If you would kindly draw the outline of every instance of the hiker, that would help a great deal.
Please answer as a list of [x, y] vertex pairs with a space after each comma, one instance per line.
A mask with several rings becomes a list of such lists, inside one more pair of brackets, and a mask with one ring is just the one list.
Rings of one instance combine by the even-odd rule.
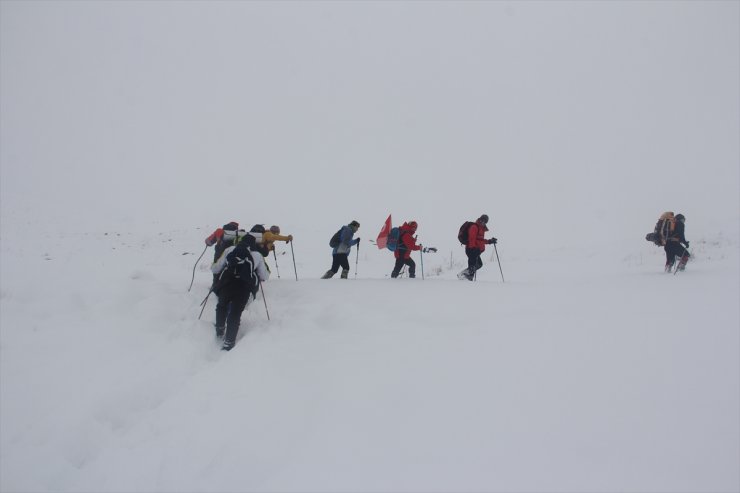
[[465, 252], [468, 259], [468, 268], [461, 271], [458, 275], [458, 279], [466, 279], [472, 281], [475, 277], [476, 271], [480, 269], [483, 264], [481, 256], [487, 244], [497, 244], [497, 238], [492, 238], [488, 240], [484, 238], [485, 232], [489, 230], [487, 226], [489, 219], [488, 215], [483, 214], [474, 222], [469, 224], [466, 235]]
[[235, 246], [228, 247], [212, 268], [212, 272], [219, 277], [213, 287], [213, 291], [218, 297], [216, 312], [215, 331], [218, 338], [223, 337], [222, 350], [229, 351], [234, 347], [239, 329], [241, 316], [249, 300], [250, 294], [255, 298], [261, 283], [269, 278], [269, 272], [266, 267], [263, 256], [257, 249], [257, 244], [254, 236], [248, 234]]
[[[221, 228], [216, 229], [213, 233], [206, 238], [205, 243], [209, 246], [214, 246], [214, 255], [212, 267], [218, 260], [226, 249], [238, 243], [239, 239], [243, 238], [247, 233], [243, 230], [239, 230], [237, 222], [232, 221], [226, 224]], [[217, 281], [218, 276], [214, 274], [213, 277], [213, 284]]]
[[205, 239], [205, 244], [208, 246], [214, 246], [214, 262], [216, 262], [226, 248], [233, 245], [237, 235], [238, 229], [238, 223], [233, 221], [226, 224], [221, 228], [217, 228], [214, 232]]
[[421, 250], [423, 245], [417, 245], [415, 236], [414, 235], [418, 227], [417, 221], [404, 222], [406, 223], [399, 227], [399, 234], [397, 246], [394, 252], [394, 256], [396, 260], [393, 270], [391, 274], [391, 278], [398, 278], [399, 275], [404, 265], [408, 266], [409, 270], [409, 278], [415, 278], [415, 263], [411, 256], [411, 252]]
[[353, 239], [354, 235], [361, 225], [353, 219], [349, 224], [342, 227], [330, 240], [330, 246], [333, 248], [332, 253], [332, 267], [323, 275], [321, 279], [328, 279], [333, 277], [338, 271], [339, 267], [342, 267], [341, 279], [347, 279], [349, 271], [349, 262], [348, 257], [352, 246], [360, 243], [360, 238]]
[[253, 237], [255, 240], [255, 246], [251, 249], [259, 253], [264, 257], [267, 257], [269, 254], [269, 250], [265, 243], [264, 234], [265, 236], [266, 231], [263, 225], [259, 224], [255, 224], [249, 231], [248, 235]]
[[690, 255], [688, 251], [689, 243], [685, 238], [685, 218], [683, 214], [676, 214], [674, 220], [673, 229], [669, 228], [666, 238], [664, 249], [666, 253], [666, 257], [665, 272], [672, 272], [676, 257], [680, 258], [677, 269], [683, 271], [689, 259]]
[[293, 240], [293, 236], [291, 235], [284, 236], [280, 234], [280, 230], [279, 226], [273, 225], [267, 230], [263, 232], [262, 237], [262, 244], [266, 247], [268, 251], [274, 251], [275, 246], [273, 245], [277, 241], [285, 241], [287, 244]]

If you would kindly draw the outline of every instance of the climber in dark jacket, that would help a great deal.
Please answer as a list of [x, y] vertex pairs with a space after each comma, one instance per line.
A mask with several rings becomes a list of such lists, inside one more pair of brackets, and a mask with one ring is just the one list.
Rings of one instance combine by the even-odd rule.
[[676, 257], [680, 258], [678, 266], [678, 270], [683, 271], [689, 259], [690, 255], [688, 251], [689, 243], [685, 238], [685, 218], [683, 214], [677, 214], [675, 217], [675, 227], [668, 235], [664, 249], [666, 253], [666, 263], [665, 268], [666, 272], [670, 272], [674, 265]]

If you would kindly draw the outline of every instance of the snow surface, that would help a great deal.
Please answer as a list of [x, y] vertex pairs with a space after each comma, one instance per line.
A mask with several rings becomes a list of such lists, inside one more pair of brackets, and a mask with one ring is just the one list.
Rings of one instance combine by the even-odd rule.
[[295, 241], [297, 283], [289, 250], [278, 246], [280, 274], [264, 284], [270, 321], [261, 298], [245, 311], [239, 343], [230, 353], [220, 352], [212, 328], [214, 300], [210, 300], [202, 320], [196, 320], [210, 281], [207, 261], [199, 264], [193, 289], [187, 293], [192, 267], [207, 230], [169, 231], [154, 235], [92, 232], [43, 236], [43, 249], [4, 245], [2, 297], [2, 490], [7, 491], [735, 491], [738, 485], [739, 338], [737, 238], [694, 239], [696, 260], [677, 276], [662, 273], [662, 250], [636, 241], [630, 254], [604, 255], [596, 249], [560, 250], [552, 255], [511, 257], [503, 240], [499, 247], [506, 283], [489, 255], [476, 283], [455, 280], [462, 254], [456, 250], [453, 270], [439, 256], [425, 255], [425, 279], [387, 279], [393, 260], [387, 252], [361, 249], [358, 278], [327, 280], [316, 279], [330, 261], [328, 248], [314, 259], [304, 256], [300, 240]]
[[[740, 2], [26, 2], [2, 1], [0, 16], [0, 492], [147, 492], [740, 492]], [[244, 312], [239, 342], [230, 353], [220, 351], [212, 330], [214, 298], [197, 320], [210, 280], [209, 249], [191, 277], [206, 235], [231, 220], [279, 225], [296, 239], [292, 248], [280, 242], [264, 294]], [[391, 212], [395, 223], [415, 219], [420, 241], [440, 251], [416, 258], [420, 278], [389, 280], [393, 258], [370, 244]], [[665, 209], [683, 213], [694, 259], [678, 276], [663, 273], [664, 252], [642, 239]], [[489, 214], [502, 266], [489, 248], [476, 283], [456, 280], [465, 258], [454, 237], [461, 222]], [[350, 279], [318, 280], [330, 265], [329, 237], [354, 218], [360, 222], [361, 249], [352, 255]]]

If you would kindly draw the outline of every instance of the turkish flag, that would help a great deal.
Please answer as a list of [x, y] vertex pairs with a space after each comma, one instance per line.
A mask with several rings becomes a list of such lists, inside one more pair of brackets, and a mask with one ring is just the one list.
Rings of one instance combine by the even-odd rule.
[[390, 213], [384, 224], [377, 238], [376, 242], [378, 249], [385, 249], [387, 244], [387, 239], [389, 234], [392, 226], [391, 216]]

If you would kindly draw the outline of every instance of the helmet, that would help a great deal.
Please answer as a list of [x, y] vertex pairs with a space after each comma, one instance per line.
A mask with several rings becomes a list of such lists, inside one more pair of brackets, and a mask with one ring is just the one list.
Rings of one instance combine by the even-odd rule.
[[683, 214], [677, 214], [675, 217], [676, 221], [683, 223], [685, 222], [685, 218]]

